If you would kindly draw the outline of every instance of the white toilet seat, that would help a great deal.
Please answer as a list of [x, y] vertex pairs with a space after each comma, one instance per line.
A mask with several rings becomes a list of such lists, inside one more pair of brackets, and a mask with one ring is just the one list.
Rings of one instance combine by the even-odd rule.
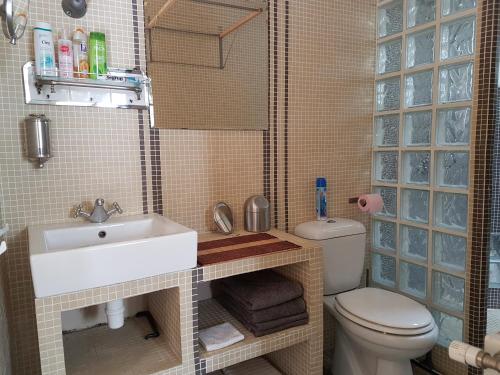
[[429, 332], [435, 328], [435, 325], [432, 316], [425, 307], [417, 302], [399, 294], [376, 288], [363, 288], [343, 293], [333, 297], [332, 306], [337, 312], [347, 319], [361, 326], [381, 333], [404, 336], [412, 336], [421, 335]]
[[435, 327], [435, 323], [427, 309], [419, 303], [399, 294], [380, 289], [372, 288], [363, 288], [343, 293], [339, 295], [325, 297], [325, 304], [331, 313], [336, 313], [358, 325], [380, 333], [402, 336], [418, 336], [432, 331]]

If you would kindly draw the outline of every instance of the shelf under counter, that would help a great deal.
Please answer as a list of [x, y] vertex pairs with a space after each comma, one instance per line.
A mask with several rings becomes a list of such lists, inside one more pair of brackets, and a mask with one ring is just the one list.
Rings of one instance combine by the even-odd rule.
[[[323, 370], [322, 365], [323, 345], [323, 257], [321, 248], [318, 244], [275, 229], [266, 232], [279, 240], [291, 242], [301, 247], [205, 265], [198, 268], [198, 281], [207, 283], [215, 280], [266, 269], [272, 269], [290, 279], [300, 282], [304, 289], [304, 297], [309, 315], [309, 323], [257, 338], [250, 332], [232, 315], [213, 299], [198, 302], [198, 328], [202, 329], [225, 322], [230, 322], [245, 336], [244, 340], [226, 348], [215, 351], [207, 352], [200, 347], [200, 358], [208, 373], [260, 356], [266, 356], [282, 372], [289, 375], [321, 375]], [[245, 236], [253, 233], [239, 231], [229, 236], [213, 233], [199, 235], [199, 243]]]
[[150, 332], [150, 327], [145, 319], [139, 318], [130, 318], [125, 321], [125, 326], [117, 330], [111, 330], [105, 325], [95, 327], [79, 331], [65, 333], [63, 337], [66, 368], [66, 375], [91, 375], [156, 374], [167, 374], [171, 370], [174, 374], [177, 367], [181, 366], [181, 360], [168, 345], [163, 335], [157, 338], [145, 340], [144, 335]]
[[200, 345], [200, 354], [202, 359], [206, 361], [206, 368], [208, 373], [244, 361], [292, 346], [307, 341], [311, 336], [313, 332], [313, 327], [309, 324], [291, 328], [265, 336], [260, 337], [256, 337], [249, 331], [214, 299], [199, 302], [199, 328], [202, 329], [226, 322], [230, 323], [239, 331], [244, 335], [245, 339], [242, 341], [225, 348], [208, 352]]

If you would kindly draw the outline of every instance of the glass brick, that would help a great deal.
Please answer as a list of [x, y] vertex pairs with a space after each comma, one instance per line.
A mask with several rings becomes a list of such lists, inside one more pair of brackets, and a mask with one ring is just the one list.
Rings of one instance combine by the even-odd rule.
[[490, 262], [489, 265], [489, 288], [500, 288], [500, 263], [494, 262]]
[[448, 151], [444, 152], [437, 152], [436, 156], [436, 182], [438, 186], [460, 188], [467, 188], [468, 184], [469, 158], [469, 154], [466, 152], [459, 152]]
[[427, 23], [432, 22], [436, 19], [436, 0], [408, 0], [408, 7], [407, 24], [408, 28]]
[[490, 250], [490, 261], [493, 260], [499, 261], [500, 259], [500, 233], [495, 232], [490, 234], [490, 242], [489, 246]]
[[403, 179], [406, 184], [423, 184], [428, 185], [430, 180], [429, 181], [430, 173], [430, 161], [431, 157], [430, 152], [405, 152], [403, 155]]
[[475, 37], [475, 17], [469, 17], [464, 19], [460, 19], [452, 22], [446, 23], [441, 26], [441, 59], [445, 60], [458, 57], [471, 55], [474, 53]]
[[420, 261], [425, 261], [427, 258], [428, 236], [428, 231], [424, 229], [414, 227], [405, 225], [400, 225], [400, 250], [403, 257], [414, 259]]
[[433, 246], [434, 264], [454, 271], [465, 272], [467, 246], [467, 242], [466, 238], [439, 232], [433, 232]]
[[431, 311], [436, 324], [439, 328], [438, 345], [448, 348], [450, 344], [453, 340], [463, 341], [463, 320], [447, 314], [443, 312], [433, 309]]
[[377, 81], [377, 111], [399, 110], [400, 106], [400, 77]]
[[372, 253], [372, 280], [377, 283], [383, 285], [394, 288], [396, 285], [396, 261], [394, 257], [389, 256], [376, 253]]
[[465, 231], [467, 227], [468, 200], [467, 195], [451, 193], [435, 192], [434, 215], [434, 222], [436, 226], [461, 231]]
[[373, 192], [380, 194], [383, 200], [384, 204], [383, 210], [376, 215], [379, 215], [392, 217], [396, 217], [397, 213], [397, 189], [389, 187], [375, 187]]
[[441, 0], [441, 12], [443, 16], [447, 16], [463, 11], [477, 7], [476, 6], [476, 0]]
[[454, 311], [463, 311], [465, 294], [465, 280], [461, 278], [437, 271], [433, 271], [432, 277], [433, 281], [432, 290], [432, 297], [435, 304]]
[[429, 192], [424, 190], [403, 189], [401, 194], [402, 198], [401, 207], [401, 215], [404, 220], [413, 221], [423, 223], [427, 223], [429, 216]]
[[383, 43], [378, 46], [378, 64], [377, 62], [378, 70], [378, 74], [384, 74], [401, 70], [401, 59], [402, 43], [402, 39], [398, 39]]
[[432, 95], [433, 75], [433, 71], [425, 71], [407, 75], [405, 78], [405, 103], [406, 107], [414, 107], [419, 106], [428, 105], [432, 104]]
[[421, 112], [410, 112], [405, 114], [404, 121], [404, 140], [405, 146], [430, 146], [431, 142], [432, 116], [432, 111], [425, 111]]
[[426, 297], [427, 275], [427, 269], [424, 267], [402, 261], [400, 263], [400, 279], [399, 286], [400, 290], [404, 292], [423, 299]]
[[403, 1], [395, 1], [385, 6], [383, 6], [378, 9], [378, 36], [383, 37], [391, 35], [402, 32], [403, 28]]
[[437, 134], [436, 139], [437, 144], [442, 146], [467, 145], [469, 144], [470, 135], [471, 113], [471, 108], [455, 108], [451, 109], [438, 110]]
[[407, 40], [407, 45], [406, 64], [407, 68], [411, 68], [427, 64], [431, 64], [434, 62], [435, 46], [435, 30], [433, 27], [432, 29], [426, 30], [408, 35]]
[[396, 228], [396, 224], [392, 222], [378, 220], [374, 220], [373, 225], [374, 225], [373, 236], [373, 246], [378, 249], [391, 251], [396, 252], [396, 234], [397, 230]]
[[398, 152], [376, 152], [375, 155], [375, 179], [381, 181], [385, 182], [396, 183], [398, 179]]
[[473, 64], [470, 63], [463, 64], [449, 65], [440, 68], [439, 97], [440, 103], [446, 103], [472, 100], [473, 80]]
[[375, 146], [380, 147], [397, 147], [399, 144], [399, 127], [400, 119], [399, 115], [390, 115], [386, 116], [380, 116], [375, 119]]

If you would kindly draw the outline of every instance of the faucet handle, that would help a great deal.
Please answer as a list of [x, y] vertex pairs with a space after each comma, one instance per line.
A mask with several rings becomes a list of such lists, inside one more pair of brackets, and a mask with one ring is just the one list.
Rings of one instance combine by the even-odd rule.
[[120, 214], [123, 214], [123, 211], [117, 202], [113, 202], [112, 207], [113, 205], [114, 210]]
[[73, 216], [75, 219], [79, 217], [80, 217], [80, 215], [83, 210], [83, 208], [81, 204], [80, 204], [76, 206], [74, 212]]
[[116, 213], [122, 214], [123, 212], [123, 211], [117, 202], [115, 202], [112, 204], [113, 208], [107, 212], [108, 217]]
[[81, 216], [86, 217], [90, 217], [90, 214], [89, 214], [83, 210], [82, 204], [79, 204], [79, 205], [75, 207], [74, 215], [73, 216], [75, 219], [81, 217]]

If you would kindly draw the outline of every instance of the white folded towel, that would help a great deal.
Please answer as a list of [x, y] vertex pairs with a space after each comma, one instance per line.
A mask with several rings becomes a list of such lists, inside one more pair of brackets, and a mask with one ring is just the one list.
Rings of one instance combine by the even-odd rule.
[[230, 323], [225, 323], [207, 328], [199, 331], [199, 337], [200, 341], [203, 346], [207, 351], [211, 351], [221, 349], [234, 344], [240, 341], [244, 340], [244, 336]]

